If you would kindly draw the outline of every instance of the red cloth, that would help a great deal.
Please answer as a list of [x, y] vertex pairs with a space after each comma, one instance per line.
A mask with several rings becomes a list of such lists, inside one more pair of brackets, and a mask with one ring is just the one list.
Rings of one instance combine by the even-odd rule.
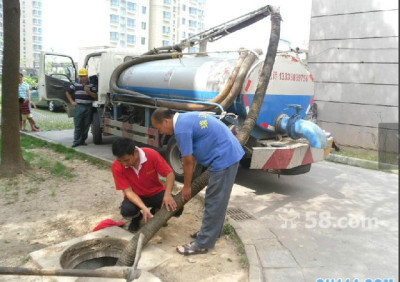
[[124, 190], [131, 187], [136, 194], [142, 197], [151, 197], [166, 189], [165, 187], [159, 178], [159, 174], [165, 177], [172, 172], [171, 168], [160, 154], [155, 150], [148, 148], [141, 148], [146, 155], [147, 161], [143, 163], [138, 176], [136, 173], [131, 167], [126, 168], [116, 160], [112, 166], [112, 170], [117, 191], [118, 190]]
[[110, 219], [106, 219], [102, 221], [92, 230], [94, 232], [99, 230], [102, 229], [109, 227], [116, 226], [123, 226], [124, 224], [124, 222], [123, 221], [115, 222], [114, 220]]
[[30, 114], [29, 103], [24, 103], [20, 104], [20, 109], [22, 114]]

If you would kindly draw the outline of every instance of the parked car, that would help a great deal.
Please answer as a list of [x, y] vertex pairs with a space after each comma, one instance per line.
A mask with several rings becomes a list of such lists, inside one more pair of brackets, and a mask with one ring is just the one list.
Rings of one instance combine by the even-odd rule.
[[52, 112], [59, 111], [65, 111], [65, 109], [63, 103], [58, 100], [48, 100], [40, 99], [39, 92], [37, 89], [32, 89], [30, 93], [31, 93], [31, 100], [35, 103], [38, 108], [46, 108], [50, 111]]

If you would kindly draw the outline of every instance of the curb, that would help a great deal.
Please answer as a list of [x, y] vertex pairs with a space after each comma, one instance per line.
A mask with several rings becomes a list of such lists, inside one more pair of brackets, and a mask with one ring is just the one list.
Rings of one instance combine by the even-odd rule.
[[398, 170], [400, 168], [396, 165], [395, 165], [366, 160], [357, 158], [349, 157], [344, 156], [335, 154], [329, 154], [327, 158], [324, 160], [328, 161], [359, 167], [369, 169], [386, 171], [391, 172], [394, 170]]

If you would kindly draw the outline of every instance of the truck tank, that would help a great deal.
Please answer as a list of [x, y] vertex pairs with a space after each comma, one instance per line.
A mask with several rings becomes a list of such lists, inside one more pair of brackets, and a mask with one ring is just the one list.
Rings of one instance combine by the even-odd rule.
[[[154, 98], [169, 99], [174, 99], [205, 102], [217, 96], [223, 89], [238, 60], [238, 56], [209, 55], [211, 56], [187, 57], [142, 63], [131, 67], [124, 71], [119, 78], [118, 83], [119, 87], [148, 95]], [[307, 109], [313, 100], [314, 88], [313, 78], [304, 65], [291, 55], [285, 54], [277, 54], [266, 95], [257, 121], [255, 133], [259, 139], [264, 135], [275, 131], [274, 125], [278, 117], [283, 114], [292, 115], [297, 112], [289, 106], [295, 104], [301, 106], [300, 117], [304, 117]], [[251, 105], [257, 86], [264, 59], [259, 57], [252, 65], [245, 77], [240, 93], [228, 111], [237, 114], [241, 119], [245, 118]]]

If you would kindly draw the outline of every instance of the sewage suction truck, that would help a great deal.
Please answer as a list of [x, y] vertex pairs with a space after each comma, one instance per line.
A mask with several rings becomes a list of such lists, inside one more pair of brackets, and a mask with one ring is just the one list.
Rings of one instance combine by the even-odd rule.
[[[206, 52], [207, 42], [211, 42], [262, 19], [271, 13], [272, 6], [267, 6], [188, 38], [177, 45], [153, 49], [144, 54], [137, 54], [131, 50], [111, 48], [87, 54], [83, 66], [89, 69], [90, 79], [98, 87], [98, 100], [94, 104], [92, 128], [93, 142], [101, 145], [103, 136], [110, 135], [128, 137], [147, 146], [160, 149], [176, 174], [178, 180], [183, 178], [182, 159], [174, 137], [164, 136], [151, 126], [151, 113], [158, 107], [167, 107], [179, 112], [194, 111], [203, 111], [214, 115], [221, 119], [234, 133], [239, 132], [252, 103], [260, 76], [264, 58], [260, 51], [240, 49], [234, 52]], [[313, 102], [314, 88], [313, 76], [304, 64], [291, 52], [278, 52], [258, 119], [244, 148], [246, 153], [241, 163], [251, 169], [260, 169], [283, 175], [294, 175], [309, 172], [312, 163], [323, 160], [329, 153], [330, 143], [323, 130], [311, 121], [305, 119], [308, 111]], [[76, 68], [71, 57], [64, 55], [42, 52], [39, 81], [40, 93], [48, 99], [58, 99], [64, 102], [69, 115], [72, 116], [73, 108], [65, 96], [65, 91], [72, 80], [76, 79]], [[184, 53], [183, 50], [198, 44], [200, 50], [196, 53]], [[198, 166], [195, 173], [200, 173], [204, 168]]]

